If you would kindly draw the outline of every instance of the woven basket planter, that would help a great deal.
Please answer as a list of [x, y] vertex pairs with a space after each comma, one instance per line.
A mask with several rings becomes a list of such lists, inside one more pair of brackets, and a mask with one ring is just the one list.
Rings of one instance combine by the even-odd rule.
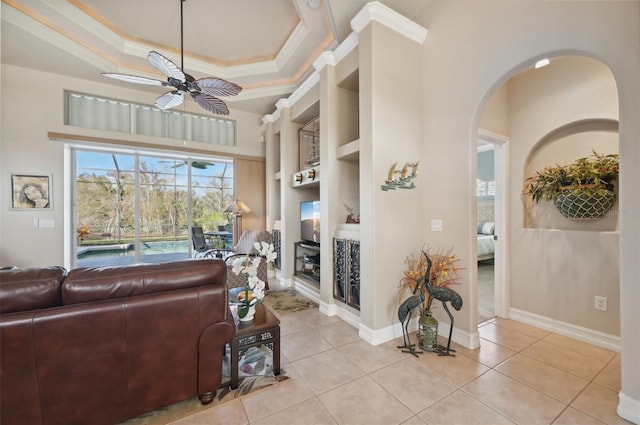
[[595, 188], [592, 184], [591, 187], [569, 186], [562, 188], [554, 203], [564, 217], [574, 220], [591, 220], [601, 218], [607, 214], [615, 203], [615, 192], [604, 188], [595, 192], [591, 190], [584, 190]]

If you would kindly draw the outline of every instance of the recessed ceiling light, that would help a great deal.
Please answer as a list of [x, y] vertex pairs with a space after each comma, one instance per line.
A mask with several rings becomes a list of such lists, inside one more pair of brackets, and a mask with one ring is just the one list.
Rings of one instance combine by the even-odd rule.
[[545, 58], [546, 59], [542, 59], [536, 62], [535, 67], [535, 69], [537, 69], [541, 68], [550, 64], [550, 63], [549, 59]]
[[308, 6], [313, 9], [318, 8], [320, 4], [320, 0], [308, 0]]

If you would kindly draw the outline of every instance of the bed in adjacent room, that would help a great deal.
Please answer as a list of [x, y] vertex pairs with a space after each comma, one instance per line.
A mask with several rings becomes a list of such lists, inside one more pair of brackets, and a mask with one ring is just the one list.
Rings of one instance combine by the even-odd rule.
[[487, 199], [483, 197], [478, 198], [477, 213], [478, 226], [477, 229], [477, 262], [494, 258], [495, 248], [494, 236], [495, 222], [495, 206], [493, 197]]
[[478, 226], [477, 235], [477, 260], [480, 261], [494, 258], [495, 248], [494, 236], [495, 222], [479, 222]]

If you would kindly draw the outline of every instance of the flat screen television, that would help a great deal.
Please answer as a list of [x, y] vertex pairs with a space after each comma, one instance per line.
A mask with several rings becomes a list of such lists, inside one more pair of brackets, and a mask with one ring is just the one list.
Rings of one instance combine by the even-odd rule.
[[320, 244], [320, 201], [304, 201], [300, 203], [301, 240], [311, 243], [318, 245]]

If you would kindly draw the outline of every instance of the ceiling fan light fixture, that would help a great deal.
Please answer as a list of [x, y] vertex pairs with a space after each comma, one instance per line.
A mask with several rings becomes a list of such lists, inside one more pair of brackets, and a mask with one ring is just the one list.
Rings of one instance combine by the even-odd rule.
[[184, 103], [184, 94], [189, 93], [194, 101], [202, 108], [217, 115], [229, 115], [229, 111], [224, 101], [220, 100], [217, 96], [233, 96], [238, 94], [243, 90], [240, 86], [216, 77], [206, 77], [195, 80], [191, 75], [184, 73], [183, 22], [182, 3], [187, 0], [179, 0], [181, 8], [181, 68], [173, 62], [156, 51], [150, 51], [147, 57], [150, 64], [167, 76], [167, 81], [131, 75], [114, 73], [102, 73], [104, 76], [132, 83], [173, 87], [175, 89], [165, 93], [156, 99], [155, 106], [162, 110], [174, 108]]

